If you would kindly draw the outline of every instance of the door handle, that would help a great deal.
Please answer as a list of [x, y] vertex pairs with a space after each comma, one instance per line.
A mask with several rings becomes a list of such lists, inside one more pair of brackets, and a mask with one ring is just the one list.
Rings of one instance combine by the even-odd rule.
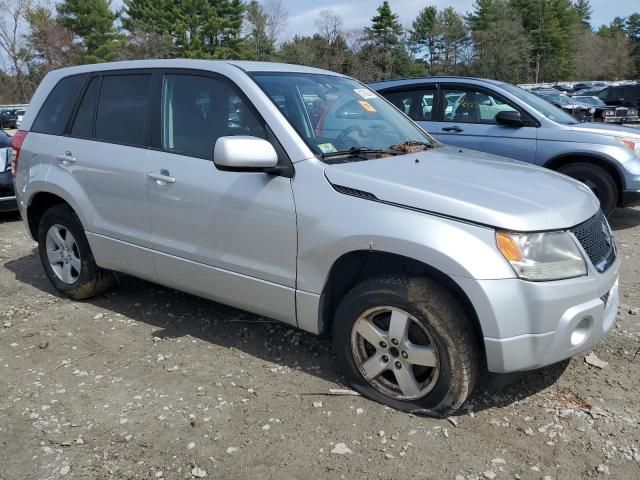
[[450, 127], [446, 127], [442, 128], [443, 131], [450, 132], [454, 132], [458, 133], [464, 131], [463, 129], [457, 126], [454, 126]]
[[72, 154], [72, 153], [68, 151], [63, 155], [56, 155], [56, 159], [63, 165], [68, 166], [73, 164], [76, 163], [76, 159]]
[[171, 176], [169, 172], [162, 168], [159, 172], [151, 172], [147, 174], [148, 177], [156, 181], [157, 185], [163, 185], [175, 183], [175, 178]]

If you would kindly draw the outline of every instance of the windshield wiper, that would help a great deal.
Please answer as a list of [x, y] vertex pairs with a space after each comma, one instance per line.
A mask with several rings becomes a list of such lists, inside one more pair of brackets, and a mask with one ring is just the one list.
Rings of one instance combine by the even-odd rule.
[[332, 152], [323, 153], [322, 156], [323, 159], [336, 157], [343, 156], [360, 156], [364, 154], [395, 154], [395, 152], [390, 152], [389, 150], [379, 149], [373, 149], [366, 147], [352, 147], [347, 150], [339, 150]]

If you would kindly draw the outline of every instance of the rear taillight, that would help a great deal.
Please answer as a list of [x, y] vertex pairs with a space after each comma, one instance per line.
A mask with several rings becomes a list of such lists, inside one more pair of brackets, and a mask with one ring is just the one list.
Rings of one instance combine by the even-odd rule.
[[16, 175], [19, 159], [19, 155], [24, 141], [26, 137], [28, 132], [19, 130], [14, 135], [12, 138], [11, 149], [9, 155], [9, 157], [12, 173], [14, 177]]

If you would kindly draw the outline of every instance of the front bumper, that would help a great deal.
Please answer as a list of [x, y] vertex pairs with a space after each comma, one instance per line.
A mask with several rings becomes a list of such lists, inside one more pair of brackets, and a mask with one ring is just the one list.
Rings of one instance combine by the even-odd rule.
[[617, 116], [606, 116], [601, 119], [605, 123], [613, 123], [617, 124], [630, 123], [635, 123], [639, 121], [640, 121], [640, 117], [636, 116], [623, 116], [625, 117], [620, 116], [616, 117]]
[[564, 280], [545, 282], [529, 282], [518, 279], [487, 280], [457, 279], [476, 310], [482, 328], [488, 371], [501, 373], [534, 369], [555, 363], [591, 348], [605, 338], [614, 325], [619, 303], [618, 290], [618, 272], [620, 263], [619, 256], [605, 272], [599, 274], [590, 263], [588, 276]]

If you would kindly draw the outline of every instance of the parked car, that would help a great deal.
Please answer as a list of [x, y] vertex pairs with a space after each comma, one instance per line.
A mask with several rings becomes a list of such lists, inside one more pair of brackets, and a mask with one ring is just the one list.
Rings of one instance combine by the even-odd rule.
[[18, 109], [15, 111], [16, 117], [17, 115], [16, 124], [16, 128], [20, 127], [21, 123], [25, 113], [25, 109]]
[[[505, 156], [552, 169], [573, 177], [587, 184], [600, 200], [603, 210], [609, 215], [616, 206], [628, 205], [640, 201], [640, 133], [637, 129], [599, 123], [581, 123], [560, 109], [532, 93], [510, 84], [491, 80], [463, 77], [432, 77], [426, 78], [395, 80], [373, 83], [373, 87], [443, 143]], [[449, 106], [446, 97], [451, 92], [460, 92], [471, 95], [476, 94], [483, 98], [488, 96], [504, 105], [502, 111], [489, 115], [484, 114], [479, 104], [470, 103], [466, 112], [455, 113], [453, 118], [445, 114]], [[427, 117], [412, 107], [420, 103], [425, 96], [432, 99], [434, 107]]]
[[0, 129], [15, 129], [17, 125], [17, 116], [13, 109], [2, 109], [0, 112]]
[[559, 92], [567, 93], [571, 93], [574, 91], [574, 87], [572, 85], [556, 84], [549, 88], [552, 90], [561, 91]]
[[627, 107], [638, 109], [640, 109], [640, 84], [636, 83], [627, 84], [607, 87], [597, 93], [597, 96], [608, 105]]
[[547, 101], [560, 108], [580, 122], [585, 122], [592, 121], [595, 110], [593, 107], [588, 104], [574, 100], [565, 93], [560, 93], [554, 89], [542, 89], [534, 91], [534, 93]]
[[9, 155], [10, 151], [12, 137], [0, 129], [0, 212], [13, 211], [17, 210], [17, 206], [15, 196], [13, 182], [13, 177], [11, 172], [10, 159]]
[[592, 106], [595, 110], [593, 116], [594, 121], [598, 122], [615, 123], [619, 124], [639, 122], [638, 109], [631, 107], [609, 106], [596, 96], [587, 96], [575, 95], [571, 97], [573, 101]]
[[587, 88], [583, 89], [577, 90], [572, 94], [574, 95], [585, 96], [589, 96], [596, 95], [606, 87], [600, 86], [595, 86]]
[[556, 362], [593, 347], [613, 328], [619, 304], [617, 280], [620, 261], [613, 237], [595, 196], [581, 183], [545, 169], [478, 152], [442, 145], [373, 91], [349, 77], [312, 68], [270, 63], [219, 61], [159, 60], [78, 66], [46, 74], [13, 141], [13, 161], [20, 211], [30, 234], [37, 241], [43, 268], [55, 288], [74, 299], [88, 298], [105, 290], [113, 282], [113, 271], [123, 272], [280, 320], [316, 334], [330, 329], [339, 365], [352, 388], [372, 399], [414, 413], [446, 416], [461, 406], [473, 389], [484, 365], [497, 372], [525, 370]]

